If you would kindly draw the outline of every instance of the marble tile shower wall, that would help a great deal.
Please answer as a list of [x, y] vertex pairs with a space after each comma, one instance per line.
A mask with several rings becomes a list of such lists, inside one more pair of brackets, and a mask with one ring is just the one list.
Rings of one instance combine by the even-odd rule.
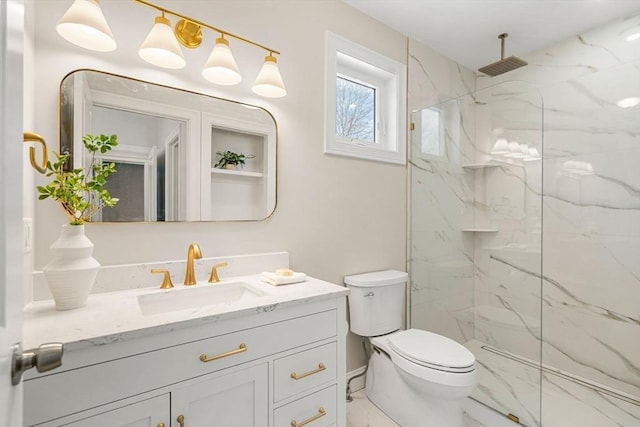
[[[542, 363], [628, 395], [635, 401], [640, 401], [640, 240], [640, 170], [637, 166], [640, 155], [640, 107], [621, 108], [615, 104], [619, 99], [640, 95], [640, 40], [626, 40], [628, 35], [640, 32], [640, 14], [579, 35], [528, 57], [529, 67], [514, 72], [510, 78], [528, 81], [538, 85], [544, 102], [544, 150], [543, 203], [544, 219], [542, 261]], [[633, 405], [635, 418], [640, 426], [640, 407]], [[478, 85], [482, 87], [487, 79], [479, 78]]]
[[[410, 165], [411, 187], [410, 243], [411, 302], [410, 313], [412, 324], [450, 337], [463, 342], [473, 337], [474, 272], [473, 259], [473, 242], [461, 234], [461, 224], [472, 222], [473, 178], [460, 165], [473, 161], [475, 134], [475, 104], [473, 98], [465, 95], [475, 91], [476, 74], [419, 43], [410, 40], [409, 77], [409, 110], [416, 127], [411, 133]], [[440, 108], [428, 111], [443, 117], [448, 126], [442, 129], [437, 126], [433, 134], [434, 146], [423, 152], [421, 135], [428, 126], [422, 120], [422, 109], [439, 104]]]
[[[530, 65], [495, 79], [476, 75], [415, 42], [410, 42], [409, 97], [411, 112], [437, 104], [458, 106], [461, 129], [444, 128], [442, 155], [424, 154], [420, 137], [412, 131], [410, 250], [412, 325], [442, 333], [463, 343], [474, 339], [536, 362], [602, 388], [596, 388], [547, 371], [528, 380], [542, 383], [542, 420], [539, 398], [528, 398], [532, 384], [519, 384], [517, 371], [505, 392], [526, 406], [531, 425], [559, 426], [640, 426], [640, 215], [640, 107], [622, 109], [614, 103], [621, 98], [640, 95], [640, 40], [626, 41], [626, 35], [640, 31], [639, 15], [581, 34], [526, 57]], [[463, 164], [491, 160], [491, 148], [502, 130], [509, 137], [534, 146], [545, 156], [542, 162], [510, 162], [492, 168], [464, 169]], [[464, 233], [462, 228], [497, 228], [497, 233]], [[483, 389], [483, 397], [496, 400], [501, 397]], [[541, 132], [541, 99], [544, 106], [544, 136]], [[509, 81], [528, 82], [538, 88], [532, 88]]]

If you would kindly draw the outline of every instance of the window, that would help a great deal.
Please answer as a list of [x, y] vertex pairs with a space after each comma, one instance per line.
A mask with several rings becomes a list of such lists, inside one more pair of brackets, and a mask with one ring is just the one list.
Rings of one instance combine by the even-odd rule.
[[325, 143], [325, 153], [363, 158], [402, 164], [406, 163], [405, 89], [406, 85], [406, 66], [331, 33], [327, 33], [327, 71], [325, 112], [326, 116]]
[[345, 77], [337, 76], [336, 81], [336, 137], [343, 138], [352, 141], [357, 141], [367, 143], [375, 143], [376, 129], [375, 101], [376, 93], [376, 89], [367, 85], [350, 80]]

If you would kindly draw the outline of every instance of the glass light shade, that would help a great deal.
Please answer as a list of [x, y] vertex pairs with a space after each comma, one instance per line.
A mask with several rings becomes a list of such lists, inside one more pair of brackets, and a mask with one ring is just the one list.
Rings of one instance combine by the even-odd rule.
[[99, 5], [97, 0], [75, 0], [71, 6], [59, 21], [56, 27], [58, 34], [66, 40], [74, 44], [87, 49], [103, 52], [112, 51], [117, 47], [116, 42]]
[[497, 155], [498, 154], [506, 154], [510, 152], [509, 148], [509, 144], [507, 140], [504, 138], [501, 138], [497, 139], [491, 151], [491, 154]]
[[229, 47], [229, 42], [223, 38], [217, 38], [213, 49], [202, 72], [203, 77], [209, 81], [216, 84], [228, 86], [238, 84], [242, 79], [236, 62]]
[[155, 17], [155, 23], [150, 32], [142, 44], [138, 52], [140, 57], [151, 64], [164, 68], [175, 69], [183, 68], [186, 64], [186, 62], [181, 49], [171, 27], [169, 20], [163, 16]]
[[539, 154], [538, 150], [534, 147], [529, 147], [529, 153], [528, 157], [527, 157], [522, 160], [527, 161], [534, 161], [541, 160], [540, 154]]
[[270, 55], [265, 57], [265, 61], [260, 71], [252, 88], [253, 92], [261, 96], [277, 98], [285, 96], [287, 92], [278, 68], [276, 58]]
[[509, 151], [509, 153], [505, 154], [505, 157], [509, 157], [513, 158], [518, 157], [521, 155], [520, 144], [517, 142], [512, 141], [508, 143]]

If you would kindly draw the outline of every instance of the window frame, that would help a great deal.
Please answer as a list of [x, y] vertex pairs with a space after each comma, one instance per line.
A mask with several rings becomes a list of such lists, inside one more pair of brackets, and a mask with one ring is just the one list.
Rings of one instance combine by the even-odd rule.
[[[406, 66], [396, 61], [330, 32], [326, 32], [325, 135], [324, 153], [406, 165], [407, 126], [406, 119]], [[336, 133], [337, 81], [338, 76], [375, 89], [375, 132], [374, 143], [338, 137]]]

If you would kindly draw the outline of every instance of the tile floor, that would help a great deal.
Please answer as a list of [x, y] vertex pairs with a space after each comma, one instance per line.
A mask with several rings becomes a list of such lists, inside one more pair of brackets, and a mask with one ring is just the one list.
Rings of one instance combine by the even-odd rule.
[[[347, 427], [400, 427], [391, 420], [380, 410], [367, 399], [364, 390], [360, 390], [352, 394], [353, 401], [347, 403]], [[498, 413], [471, 399], [467, 399], [464, 406], [465, 411], [464, 418], [464, 427], [516, 427], [517, 425]]]

